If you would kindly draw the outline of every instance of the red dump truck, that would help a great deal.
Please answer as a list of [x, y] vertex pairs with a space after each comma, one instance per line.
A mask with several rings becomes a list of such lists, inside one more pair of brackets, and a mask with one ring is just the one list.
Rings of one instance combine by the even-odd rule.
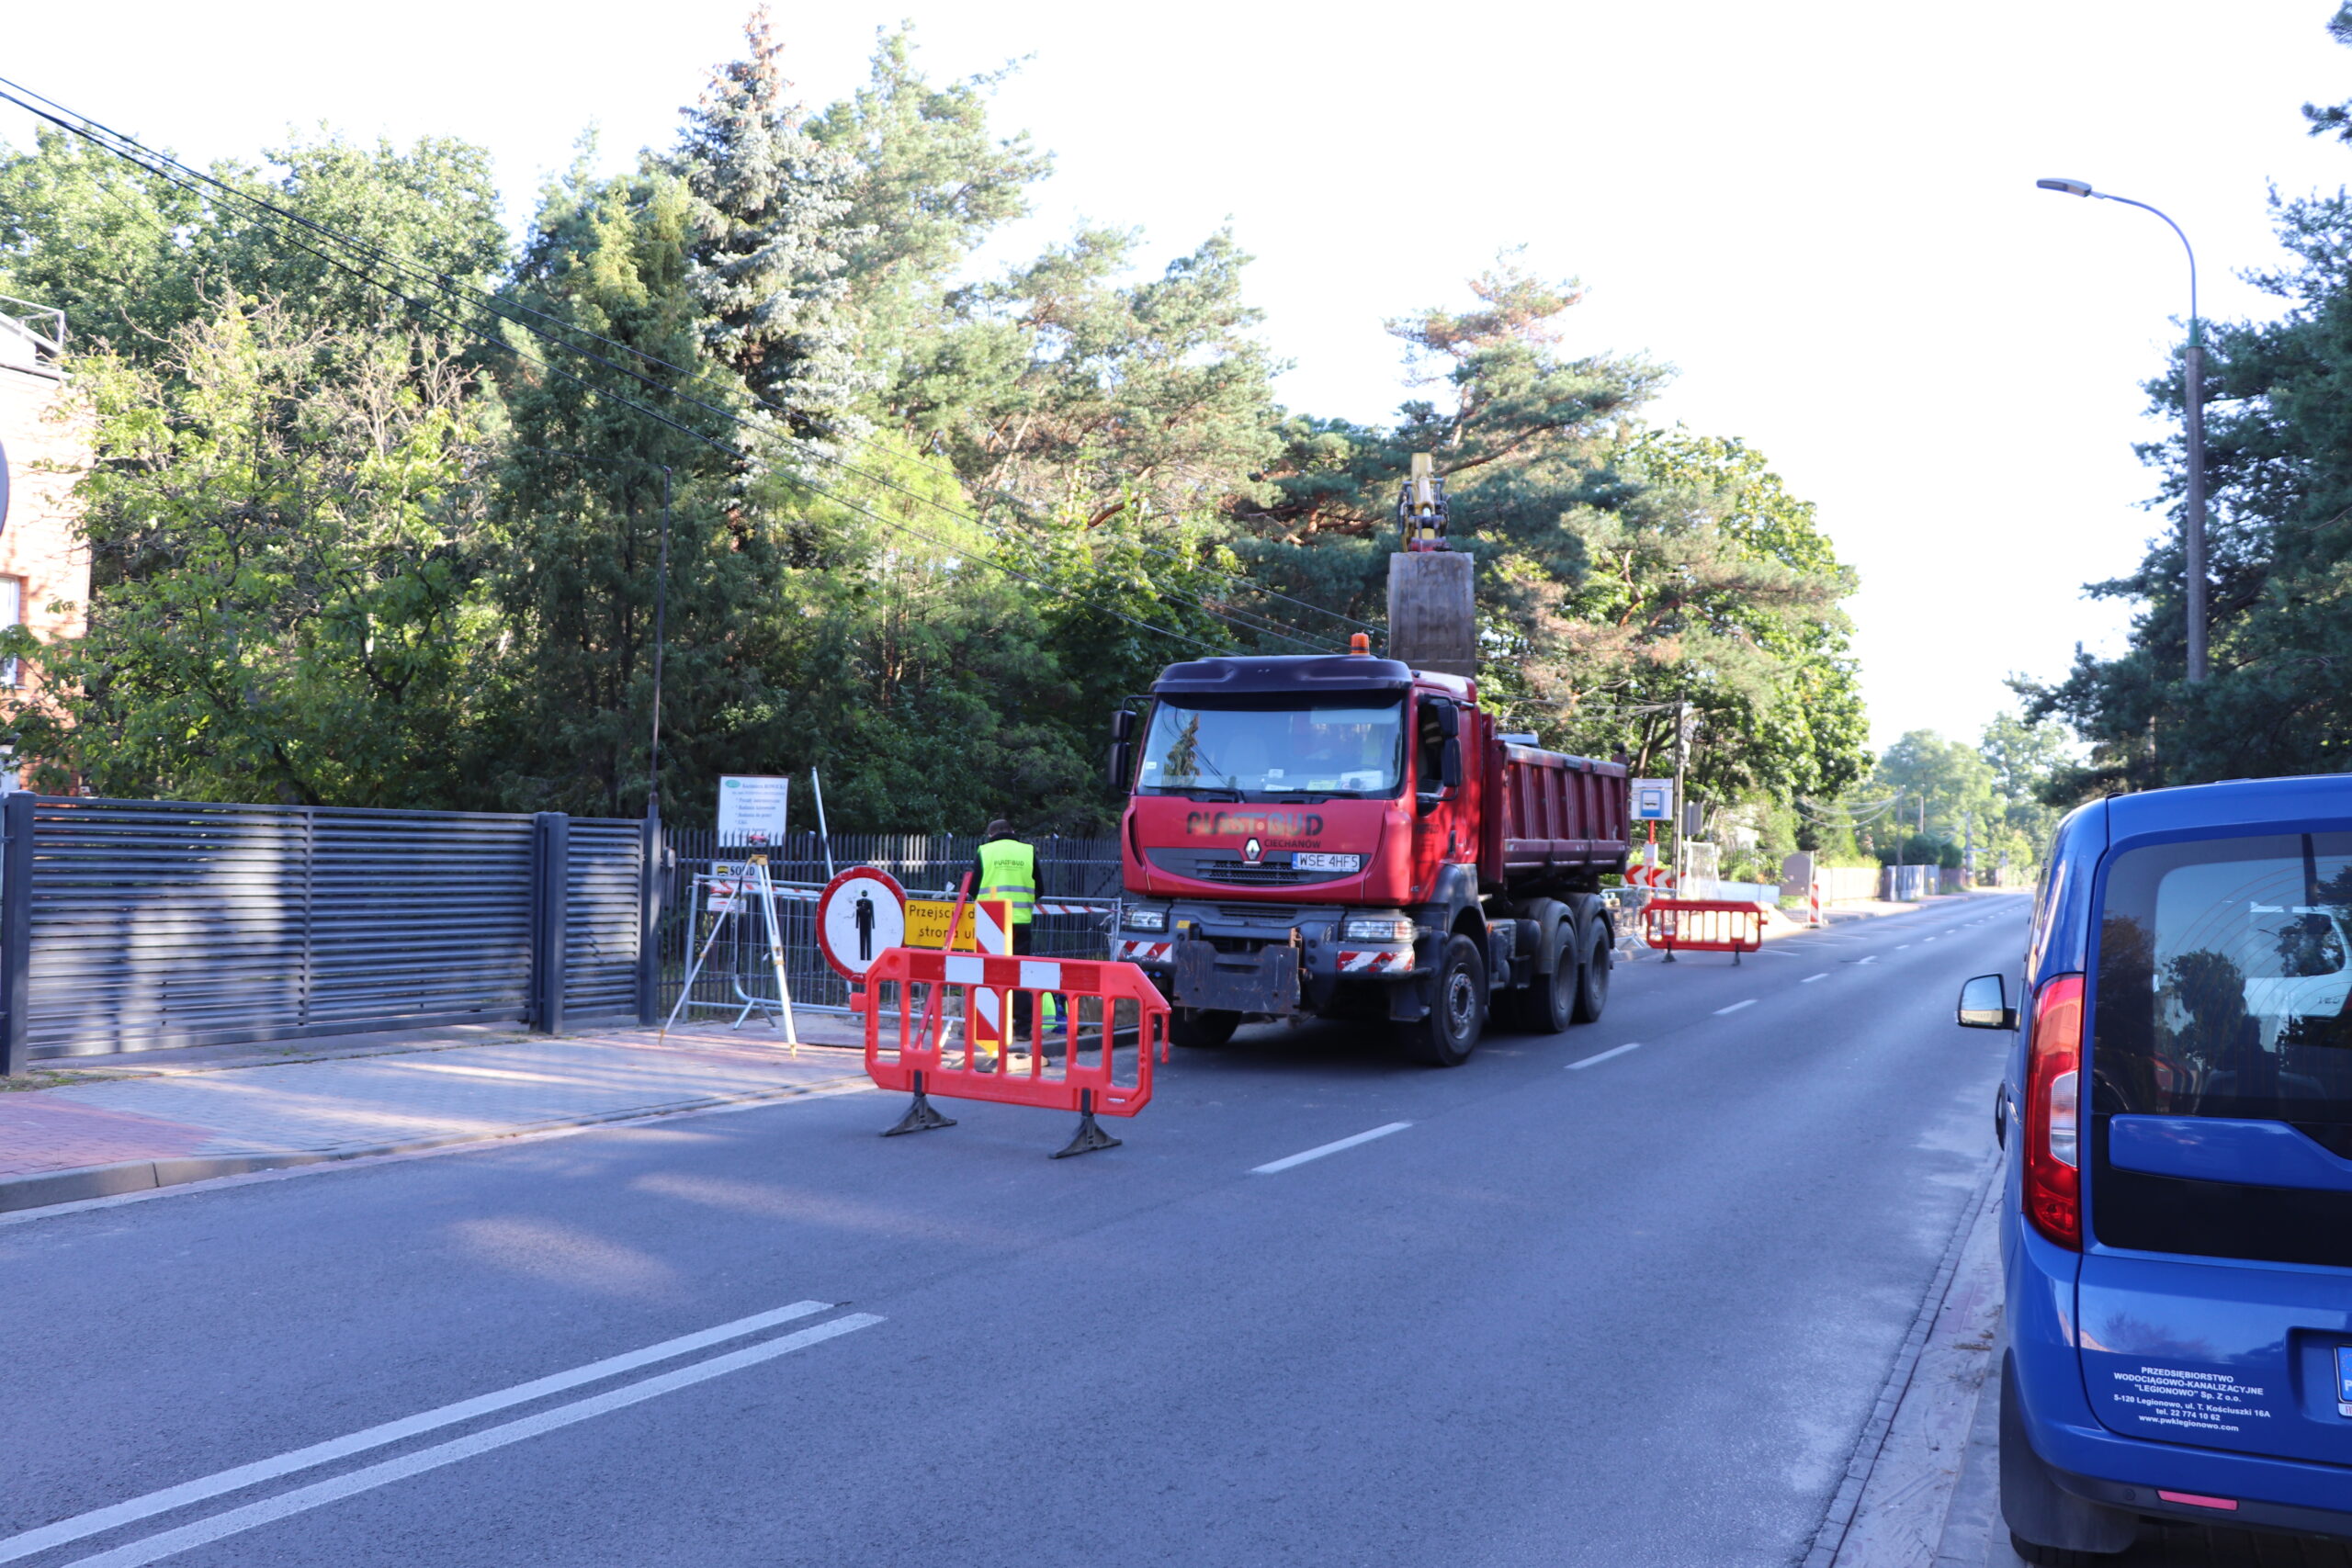
[[1537, 749], [1532, 736], [1501, 735], [1476, 705], [1473, 682], [1359, 652], [1350, 656], [1211, 658], [1170, 665], [1155, 682], [1148, 710], [1116, 715], [1108, 767], [1113, 788], [1129, 793], [1121, 829], [1125, 906], [1112, 953], [1151, 973], [1175, 1008], [1172, 1039], [1196, 1047], [1222, 1044], [1244, 1018], [1310, 1015], [1385, 1021], [1419, 1058], [1450, 1066], [1468, 1058], [1492, 1013], [1514, 1027], [1554, 1032], [1599, 1017], [1606, 1002], [1613, 934], [1599, 879], [1623, 870], [1629, 851], [1626, 767]]

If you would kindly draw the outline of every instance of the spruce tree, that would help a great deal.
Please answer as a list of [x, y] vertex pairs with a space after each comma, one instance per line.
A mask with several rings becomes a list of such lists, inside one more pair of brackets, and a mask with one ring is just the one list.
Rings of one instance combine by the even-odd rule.
[[718, 68], [698, 105], [685, 110], [685, 132], [669, 167], [683, 179], [690, 197], [690, 286], [704, 312], [704, 342], [716, 357], [734, 370], [757, 405], [752, 417], [775, 420], [796, 438], [823, 437], [858, 429], [853, 407], [866, 383], [855, 362], [841, 229], [858, 168], [850, 154], [823, 144], [806, 129], [781, 70], [780, 52], [763, 6], [747, 23], [747, 57]]

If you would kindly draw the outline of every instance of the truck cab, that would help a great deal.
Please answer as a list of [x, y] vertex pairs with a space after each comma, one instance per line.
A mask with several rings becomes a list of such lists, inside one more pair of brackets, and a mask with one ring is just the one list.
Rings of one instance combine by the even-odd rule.
[[1623, 868], [1625, 769], [1549, 752], [1496, 732], [1469, 680], [1358, 655], [1209, 659], [1171, 665], [1155, 684], [1148, 711], [1114, 724], [1111, 782], [1129, 793], [1121, 828], [1125, 909], [1113, 953], [1151, 972], [1177, 1009], [1175, 1039], [1194, 1045], [1220, 1044], [1244, 1017], [1334, 1016], [1393, 1023], [1420, 1056], [1448, 1066], [1466, 1058], [1498, 1003], [1527, 1026], [1555, 1030], [1605, 1004], [1611, 931], [1597, 892], [1601, 872]]

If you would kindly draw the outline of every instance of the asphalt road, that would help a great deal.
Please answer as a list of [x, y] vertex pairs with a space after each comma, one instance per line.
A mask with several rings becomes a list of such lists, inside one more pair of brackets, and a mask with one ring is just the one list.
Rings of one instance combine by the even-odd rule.
[[[832, 1564], [1787, 1564], [1802, 1560], [1991, 1150], [1989, 1111], [2006, 1035], [1961, 1032], [1949, 1020], [1960, 979], [2018, 964], [2026, 900], [1976, 897], [1777, 944], [1736, 967], [1719, 955], [1623, 967], [1606, 1020], [1555, 1037], [1496, 1036], [1460, 1070], [1416, 1067], [1339, 1027], [1263, 1032], [1221, 1052], [1181, 1054], [1120, 1149], [1055, 1162], [1068, 1116], [958, 1102], [956, 1129], [883, 1141], [898, 1102], [864, 1093], [157, 1198], [0, 1226], [0, 1563], [232, 1565]], [[1395, 1131], [1270, 1173], [1256, 1168], [1398, 1122]]]

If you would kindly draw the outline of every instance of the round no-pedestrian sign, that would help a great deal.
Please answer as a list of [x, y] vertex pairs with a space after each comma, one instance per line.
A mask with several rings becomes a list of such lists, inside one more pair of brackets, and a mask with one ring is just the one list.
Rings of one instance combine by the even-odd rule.
[[904, 945], [906, 897], [902, 887], [890, 874], [871, 866], [854, 866], [839, 873], [820, 894], [815, 920], [820, 948], [829, 964], [846, 979], [860, 980], [884, 950]]

